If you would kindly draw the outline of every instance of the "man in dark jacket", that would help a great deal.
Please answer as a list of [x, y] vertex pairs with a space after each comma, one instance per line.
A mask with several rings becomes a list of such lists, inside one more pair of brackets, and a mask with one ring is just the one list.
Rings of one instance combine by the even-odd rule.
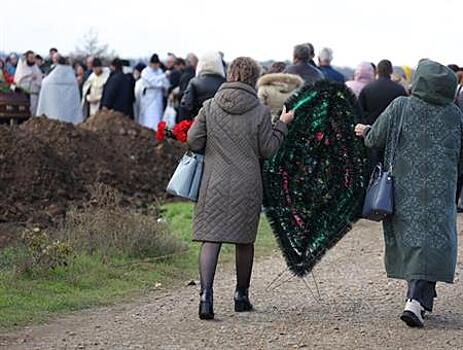
[[295, 74], [300, 76], [305, 82], [307, 84], [313, 85], [317, 81], [324, 79], [323, 73], [309, 63], [310, 58], [310, 54], [309, 47], [305, 44], [295, 46], [293, 56], [293, 64], [286, 68], [285, 73]]
[[101, 109], [106, 110], [114, 110], [123, 113], [133, 119], [133, 104], [135, 99], [134, 92], [135, 81], [132, 75], [124, 74], [122, 70], [122, 62], [119, 58], [115, 58], [111, 64], [111, 68], [112, 72], [104, 87], [101, 103]]
[[45, 75], [48, 75], [51, 71], [56, 66], [57, 60], [58, 49], [53, 47], [54, 48], [50, 48], [49, 53], [49, 58], [45, 60], [45, 61], [42, 68], [45, 73]]
[[181, 58], [176, 58], [174, 67], [170, 70], [169, 71], [168, 78], [170, 85], [169, 92], [170, 92], [179, 86], [180, 81], [183, 70], [185, 66], [185, 61]]
[[180, 108], [180, 104], [186, 91], [190, 81], [195, 77], [196, 73], [196, 68], [198, 63], [198, 59], [196, 55], [192, 53], [187, 55], [186, 62], [186, 66], [181, 75], [178, 88], [178, 93], [175, 99], [178, 101], [176, 122], [178, 123], [186, 118], [186, 111]]
[[179, 87], [178, 99], [180, 102], [186, 90], [191, 79], [195, 77], [197, 64], [198, 64], [198, 60], [197, 56], [191, 53], [187, 55], [186, 62], [186, 66], [180, 78]]
[[375, 81], [367, 85], [361, 92], [359, 96], [359, 102], [362, 110], [365, 123], [372, 126], [378, 117], [394, 99], [400, 96], [407, 96], [405, 89], [400, 85], [391, 80], [391, 75], [393, 71], [392, 63], [388, 60], [382, 60], [378, 65], [377, 69], [378, 79]]
[[309, 64], [317, 68], [317, 66], [314, 60], [315, 54], [315, 49], [313, 45], [309, 42], [305, 44], [308, 46], [309, 50], [309, 55], [310, 59], [309, 60]]
[[[393, 72], [393, 68], [392, 63], [388, 60], [383, 60], [378, 63], [377, 69], [378, 79], [364, 87], [361, 92], [358, 99], [363, 117], [364, 123], [368, 125], [373, 125], [379, 116], [389, 105], [393, 100], [400, 96], [407, 96], [405, 89], [400, 85], [391, 80], [391, 76]], [[369, 166], [372, 171], [378, 162], [383, 161], [383, 153], [377, 150], [371, 149], [368, 156], [369, 160]]]

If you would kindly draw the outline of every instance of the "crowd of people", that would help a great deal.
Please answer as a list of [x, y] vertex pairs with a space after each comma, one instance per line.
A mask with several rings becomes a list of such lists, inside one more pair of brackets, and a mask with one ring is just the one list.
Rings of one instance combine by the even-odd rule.
[[[32, 115], [40, 115], [77, 123], [103, 109], [119, 111], [143, 125], [153, 129], [168, 115], [171, 123], [189, 119], [196, 119], [188, 134], [188, 143], [191, 150], [205, 153], [205, 169], [194, 219], [194, 239], [202, 243], [200, 258], [201, 291], [199, 315], [202, 319], [214, 319], [213, 298], [213, 283], [217, 261], [222, 242], [236, 244], [237, 286], [234, 299], [236, 312], [253, 310], [249, 295], [255, 240], [263, 196], [260, 161], [275, 152], [285, 139], [294, 115], [283, 106], [288, 97], [300, 87], [324, 80], [346, 85], [356, 97], [360, 123], [354, 128], [357, 136], [364, 137], [366, 146], [370, 148], [369, 158], [371, 167], [391, 156], [391, 149], [395, 146], [395, 211], [393, 217], [384, 221], [386, 249], [386, 267], [389, 277], [403, 279], [408, 282], [407, 300], [402, 318], [409, 326], [423, 326], [425, 312], [432, 311], [438, 281], [453, 282], [456, 260], [456, 209], [460, 196], [463, 175], [458, 169], [462, 161], [463, 109], [463, 69], [455, 65], [445, 66], [429, 60], [420, 61], [415, 72], [408, 67], [395, 67], [386, 59], [377, 63], [361, 62], [350, 80], [332, 66], [333, 52], [330, 48], [321, 48], [315, 64], [315, 50], [313, 44], [305, 43], [294, 47], [292, 63], [276, 62], [264, 69], [250, 57], [240, 57], [227, 65], [221, 52], [211, 52], [200, 57], [189, 53], [185, 60], [170, 53], [164, 63], [157, 54], [153, 54], [147, 64], [137, 63], [129, 73], [124, 69], [126, 62], [115, 57], [106, 68], [101, 58], [88, 56], [86, 63], [70, 62], [55, 49], [51, 49], [47, 61], [30, 50], [18, 59], [14, 54], [0, 61], [0, 79], [21, 89], [29, 95]], [[401, 135], [399, 145], [390, 145], [395, 140], [394, 133]]]
[[74, 123], [78, 123], [93, 115], [101, 109], [116, 110], [135, 120], [142, 125], [154, 129], [165, 116], [166, 107], [175, 111], [170, 120], [171, 124], [186, 119], [193, 119], [206, 99], [211, 98], [220, 85], [225, 81], [225, 64], [222, 53], [214, 52], [206, 54], [199, 60], [195, 54], [188, 54], [184, 59], [169, 53], [164, 63], [157, 54], [153, 54], [147, 63], [139, 62], [132, 67], [129, 61], [116, 58], [111, 60], [90, 56], [85, 58], [85, 62], [62, 56], [56, 48], [51, 48], [47, 60], [32, 51], [28, 51], [20, 57], [13, 53], [4, 59], [0, 57], [0, 83], [6, 84], [27, 94], [30, 102], [30, 111], [32, 116], [46, 116], [50, 118]]
[[[204, 101], [214, 96], [219, 87], [225, 82], [227, 65], [221, 52], [210, 52], [198, 58], [194, 53], [188, 54], [185, 59], [169, 53], [164, 61], [157, 54], [153, 54], [148, 62], [139, 62], [131, 67], [128, 61], [117, 58], [110, 60], [90, 55], [80, 60], [65, 57], [55, 48], [51, 48], [46, 59], [32, 51], [28, 51], [20, 57], [13, 53], [4, 58], [0, 58], [0, 81], [20, 89], [29, 96], [31, 116], [44, 115], [51, 118], [78, 123], [91, 116], [101, 109], [110, 109], [118, 111], [134, 119], [142, 125], [156, 130], [159, 121], [167, 118], [170, 125], [196, 117]], [[293, 63], [277, 62], [268, 67], [261, 67], [261, 76], [257, 83], [259, 100], [272, 109], [272, 116], [276, 119], [286, 98], [304, 84], [311, 84], [324, 79], [346, 84], [357, 97], [367, 122], [371, 124], [395, 97], [410, 93], [410, 87], [413, 70], [406, 66], [398, 67], [385, 60], [376, 65], [369, 62], [360, 62], [352, 77], [346, 77], [332, 66], [333, 49], [323, 47], [317, 55], [318, 65], [314, 61], [316, 57], [314, 46], [309, 43], [294, 46]], [[463, 106], [463, 69], [453, 64], [448, 66], [458, 75], [459, 85], [456, 103]]]

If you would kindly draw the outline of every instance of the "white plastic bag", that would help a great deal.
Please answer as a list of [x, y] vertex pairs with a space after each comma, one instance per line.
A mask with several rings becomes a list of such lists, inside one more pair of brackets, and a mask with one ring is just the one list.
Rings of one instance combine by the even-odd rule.
[[176, 119], [177, 113], [175, 109], [172, 104], [173, 103], [169, 103], [164, 111], [162, 120], [166, 122], [167, 126], [169, 129], [176, 125]]

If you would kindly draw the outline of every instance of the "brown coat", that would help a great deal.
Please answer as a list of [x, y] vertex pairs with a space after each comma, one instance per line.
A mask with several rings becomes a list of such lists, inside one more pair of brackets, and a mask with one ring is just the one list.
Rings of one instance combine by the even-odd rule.
[[269, 157], [279, 148], [287, 132], [287, 126], [279, 121], [272, 129], [270, 111], [258, 101], [256, 91], [245, 83], [224, 83], [213, 99], [206, 101], [188, 134], [188, 144], [191, 150], [196, 152], [205, 150], [205, 161], [204, 172], [193, 222], [193, 239], [199, 241], [238, 243], [253, 243], [256, 237], [263, 195], [260, 165], [260, 160]]

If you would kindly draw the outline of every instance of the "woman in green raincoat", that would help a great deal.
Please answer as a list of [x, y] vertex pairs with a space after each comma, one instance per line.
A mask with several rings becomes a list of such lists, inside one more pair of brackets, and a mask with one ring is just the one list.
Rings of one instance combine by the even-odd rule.
[[358, 124], [355, 131], [358, 136], [363, 136], [367, 147], [384, 149], [386, 162], [391, 156], [391, 144], [397, 135], [400, 118], [404, 118], [398, 145], [396, 149], [393, 172], [394, 180], [394, 215], [383, 222], [385, 241], [385, 263], [388, 277], [408, 280], [408, 288], [406, 306], [400, 318], [410, 326], [422, 327], [425, 310], [431, 312], [436, 295], [435, 286], [437, 281], [453, 283], [457, 254], [456, 210], [455, 197], [462, 155], [463, 114], [453, 102], [457, 84], [456, 76], [450, 69], [438, 63], [428, 60], [421, 60], [412, 81], [412, 97], [400, 97], [393, 101], [378, 119], [373, 126]]

